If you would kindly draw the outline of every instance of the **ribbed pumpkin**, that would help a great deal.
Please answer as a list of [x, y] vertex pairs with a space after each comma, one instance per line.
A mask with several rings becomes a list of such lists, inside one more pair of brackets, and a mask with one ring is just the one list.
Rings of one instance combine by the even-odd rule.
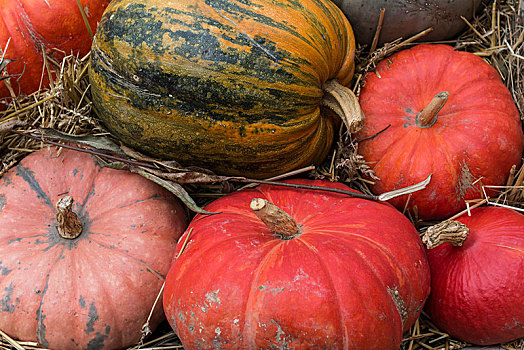
[[[390, 205], [327, 192], [262, 185], [256, 189], [240, 191], [214, 201], [205, 208], [218, 214], [209, 216], [197, 215], [179, 241], [174, 262], [166, 279], [164, 294], [164, 307], [167, 318], [187, 349], [343, 349], [399, 349], [403, 334], [415, 321], [429, 293], [430, 276], [426, 256], [416, 229], [405, 217]], [[348, 189], [344, 184], [296, 179], [296, 183]]]
[[[82, 56], [88, 53], [91, 46], [91, 38], [79, 6], [76, 0], [1, 0], [0, 5], [0, 47], [4, 50], [10, 38], [9, 44], [3, 56], [7, 63], [3, 74], [16, 76], [9, 80], [15, 94], [30, 94], [38, 89], [42, 80], [43, 86], [47, 86], [49, 76], [44, 67], [44, 61], [43, 52], [50, 59], [60, 62], [64, 56], [72, 53]], [[110, 0], [80, 0], [81, 5], [92, 32], [94, 32], [97, 24]], [[0, 81], [0, 98], [11, 96], [5, 82]], [[47, 66], [53, 66], [49, 62]]]
[[[123, 171], [100, 167], [89, 154], [64, 150], [58, 156], [56, 150], [44, 149], [26, 157], [0, 179], [0, 329], [12, 337], [55, 349], [116, 349], [134, 344], [141, 338], [141, 328], [146, 321], [170, 266], [177, 240], [186, 226], [185, 213], [180, 203], [162, 188], [138, 175]], [[149, 324], [153, 330], [163, 318], [162, 308], [158, 305]]]
[[448, 217], [465, 208], [465, 200], [482, 197], [481, 185], [505, 185], [512, 166], [520, 164], [523, 151], [523, 132], [520, 117], [510, 92], [503, 84], [497, 71], [479, 57], [471, 53], [457, 51], [446, 45], [419, 45], [410, 49], [399, 52], [379, 63], [376, 70], [367, 74], [360, 96], [360, 103], [366, 118], [366, 124], [357, 138], [364, 141], [359, 143], [359, 150], [380, 179], [372, 188], [375, 193], [382, 193], [423, 181], [429, 174], [433, 174], [431, 182], [425, 189], [406, 196], [397, 197], [390, 202], [402, 211], [405, 206], [412, 210], [417, 207], [419, 217], [425, 219], [440, 219]]
[[176, 0], [114, 0], [107, 9], [98, 28], [92, 50], [90, 74], [94, 104], [100, 117], [113, 134], [136, 149], [157, 156], [177, 159], [185, 165], [198, 165], [226, 174], [265, 177], [323, 160], [331, 146], [338, 119], [332, 114], [321, 110], [326, 82], [335, 80], [348, 86], [354, 70], [354, 37], [349, 23], [341, 11], [329, 0], [282, 1], [258, 0]]
[[[437, 326], [454, 337], [477, 345], [487, 345], [507, 342], [524, 337], [524, 215], [510, 209], [504, 208], [485, 207], [471, 210], [471, 216], [464, 215], [456, 220], [469, 229], [469, 235], [461, 236], [452, 231], [443, 231], [434, 238], [445, 243], [427, 251], [431, 270], [432, 281], [431, 293], [425, 308]], [[449, 243], [462, 244], [462, 246], [453, 246]]]

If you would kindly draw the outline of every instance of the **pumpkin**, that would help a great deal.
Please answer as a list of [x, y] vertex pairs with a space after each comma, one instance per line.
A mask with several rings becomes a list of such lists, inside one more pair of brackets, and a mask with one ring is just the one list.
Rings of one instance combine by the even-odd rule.
[[442, 244], [427, 251], [431, 270], [431, 293], [425, 308], [435, 324], [455, 338], [479, 345], [488, 345], [508, 342], [524, 336], [524, 215], [507, 208], [484, 207], [471, 210], [471, 215], [462, 215], [456, 222], [462, 228], [451, 230], [436, 229], [426, 239], [431, 246]]
[[[63, 149], [59, 156], [54, 149], [43, 149], [28, 156], [3, 176], [0, 182], [0, 328], [11, 337], [26, 341], [38, 342], [41, 346], [56, 349], [115, 349], [134, 344], [140, 339], [142, 327], [146, 322], [169, 269], [177, 240], [187, 225], [183, 206], [164, 189], [140, 176], [126, 171], [103, 168], [88, 154]], [[151, 330], [164, 318], [160, 304], [154, 311], [150, 323]]]
[[[307, 348], [398, 349], [404, 332], [414, 323], [429, 293], [430, 275], [424, 250], [416, 229], [405, 217], [390, 205], [330, 192], [298, 189], [278, 186], [262, 185], [255, 189], [242, 190], [218, 199], [206, 206], [207, 210], [221, 213], [213, 215], [197, 215], [179, 241], [174, 262], [166, 278], [163, 300], [166, 317], [186, 348], [259, 349], [284, 348]], [[294, 180], [294, 183], [348, 189], [346, 185], [315, 180]]]
[[328, 0], [285, 1], [255, 0], [218, 1], [184, 0], [167, 2], [160, 0], [115, 0], [110, 4], [97, 29], [91, 55], [90, 78], [95, 109], [111, 133], [133, 148], [157, 157], [175, 159], [185, 165], [201, 166], [223, 174], [239, 175], [260, 178], [275, 175], [303, 166], [320, 163], [327, 155], [338, 127], [338, 117], [328, 111], [321, 110], [321, 105], [329, 104], [333, 83], [346, 93], [354, 70], [354, 38], [351, 27], [341, 11]]
[[[91, 45], [91, 39], [89, 31], [94, 32], [103, 12], [110, 0], [80, 0], [79, 2], [71, 0], [4, 0], [1, 5], [2, 9], [0, 16], [0, 47], [6, 51], [1, 51], [5, 66], [4, 76], [9, 75], [14, 77], [10, 79], [10, 84], [15, 94], [29, 94], [38, 90], [42, 81], [44, 87], [48, 82], [48, 73], [44, 66], [44, 60], [43, 53], [50, 60], [61, 61], [64, 56], [72, 53], [83, 56], [89, 52]], [[0, 81], [0, 98], [12, 96], [4, 81]], [[88, 31], [79, 5], [80, 4], [90, 27]]]
[[355, 32], [356, 40], [361, 44], [371, 45], [375, 35], [379, 21], [381, 9], [385, 9], [384, 17], [378, 42], [379, 45], [389, 42], [401, 37], [406, 39], [432, 26], [432, 31], [420, 38], [425, 41], [440, 41], [453, 38], [466, 28], [466, 24], [462, 17], [470, 20], [482, 4], [482, 0], [457, 0], [453, 1], [445, 0], [419, 1], [391, 0], [332, 0], [347, 16]]
[[390, 201], [400, 210], [407, 208], [412, 211], [416, 209], [420, 218], [429, 220], [446, 218], [465, 208], [465, 200], [482, 197], [482, 185], [505, 185], [512, 167], [520, 164], [523, 151], [523, 135], [520, 117], [510, 92], [503, 84], [496, 70], [474, 54], [457, 51], [446, 45], [422, 44], [395, 54], [379, 63], [376, 70], [367, 74], [360, 95], [360, 103], [366, 118], [366, 124], [358, 136], [360, 153], [369, 163], [379, 180], [371, 187], [374, 192], [381, 193], [418, 183], [432, 173], [432, 179], [426, 189], [414, 193], [409, 196], [401, 196]]

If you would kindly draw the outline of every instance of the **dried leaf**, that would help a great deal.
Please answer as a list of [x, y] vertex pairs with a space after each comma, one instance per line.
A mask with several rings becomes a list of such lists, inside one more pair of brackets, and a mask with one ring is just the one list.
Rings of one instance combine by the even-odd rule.
[[105, 164], [104, 163], [104, 167], [119, 170], [129, 169], [129, 164], [122, 162], [114, 161], [116, 162], [112, 162]]
[[46, 136], [50, 136], [59, 140], [72, 142], [95, 148], [99, 150], [103, 150], [111, 152], [118, 155], [125, 156], [125, 154], [119, 146], [108, 138], [103, 136], [95, 136], [91, 135], [85, 136], [78, 136], [69, 134], [52, 129], [48, 128], [42, 128], [41, 131], [45, 133]]
[[215, 212], [210, 212], [203, 209], [198, 206], [184, 188], [178, 183], [171, 181], [163, 179], [155, 175], [141, 169], [131, 168], [131, 171], [137, 173], [142, 176], [158, 184], [166, 189], [172, 193], [176, 196], [191, 210], [197, 213], [202, 214], [218, 214]]
[[431, 180], [432, 174], [430, 174], [425, 180], [419, 183], [403, 188], [384, 193], [378, 196], [378, 200], [381, 201], [387, 201], [396, 197], [407, 194], [422, 190], [423, 189], [429, 184]]
[[[216, 175], [211, 171], [204, 168], [192, 166], [188, 167], [183, 167], [181, 164], [174, 160], [161, 160], [143, 154], [137, 151], [122, 144], [120, 147], [124, 153], [128, 156], [140, 161], [145, 162], [154, 163], [162, 166], [168, 169], [173, 170], [177, 172], [190, 172], [206, 174], [211, 175]], [[212, 181], [210, 182], [217, 182], [222, 180]], [[205, 182], [204, 180], [199, 182]]]
[[241, 180], [246, 179], [242, 177], [238, 177], [222, 176], [195, 171], [187, 171], [173, 172], [169, 173], [165, 172], [157, 171], [153, 169], [147, 169], [147, 171], [154, 174], [159, 177], [182, 184], [214, 183], [225, 182], [231, 180]]

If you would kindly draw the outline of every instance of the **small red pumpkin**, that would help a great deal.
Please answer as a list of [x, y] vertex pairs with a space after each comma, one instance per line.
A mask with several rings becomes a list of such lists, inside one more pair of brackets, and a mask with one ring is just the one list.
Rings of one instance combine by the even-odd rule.
[[[179, 201], [159, 186], [136, 174], [102, 167], [89, 154], [65, 150], [58, 156], [55, 150], [44, 149], [26, 157], [0, 179], [0, 329], [12, 337], [26, 341], [35, 341], [42, 346], [57, 349], [115, 349], [134, 344], [141, 338], [141, 327], [146, 321], [170, 266], [177, 240], [186, 226], [185, 212]], [[156, 307], [150, 324], [153, 329], [163, 318], [162, 307]], [[57, 212], [55, 205], [59, 199], [65, 206]], [[67, 198], [76, 200], [72, 208], [68, 208]]]
[[469, 229], [469, 235], [462, 246], [452, 246], [449, 242], [427, 251], [431, 270], [431, 294], [426, 305], [426, 310], [437, 326], [454, 337], [477, 345], [487, 345], [507, 342], [524, 337], [524, 215], [510, 209], [490, 207], [472, 209], [471, 216], [464, 215], [457, 219]]
[[[465, 208], [465, 200], [482, 196], [481, 184], [475, 181], [481, 179], [483, 185], [504, 185], [512, 166], [520, 164], [524, 146], [521, 119], [510, 92], [503, 84], [496, 70], [476, 55], [455, 50], [450, 46], [425, 44], [401, 51], [379, 63], [375, 72], [368, 73], [360, 97], [361, 106], [366, 118], [366, 124], [357, 138], [363, 140], [359, 144], [359, 150], [380, 179], [372, 188], [375, 193], [382, 193], [423, 181], [429, 174], [433, 174], [431, 182], [424, 190], [414, 193], [409, 197], [408, 208], [417, 207], [419, 217], [423, 219], [442, 219], [450, 216]], [[406, 206], [408, 196], [400, 196], [390, 202], [401, 210]]]
[[[3, 57], [12, 61], [5, 67], [4, 75], [22, 76], [10, 79], [10, 83], [15, 93], [29, 94], [38, 90], [42, 79], [45, 87], [48, 82], [48, 73], [43, 69], [44, 65], [43, 51], [49, 58], [60, 62], [64, 56], [73, 53], [82, 56], [89, 52], [91, 45], [91, 37], [78, 4], [76, 0], [3, 0], [1, 4], [0, 23], [0, 46], [3, 50], [10, 39], [9, 43]], [[81, 5], [92, 32], [95, 32], [96, 26], [110, 0], [80, 0]], [[0, 80], [0, 98], [12, 96], [4, 82]]]
[[[186, 348], [235, 348], [250, 349], [291, 348], [304, 349], [309, 348], [398, 349], [404, 331], [414, 323], [429, 293], [430, 277], [425, 253], [416, 230], [408, 220], [390, 205], [328, 192], [262, 185], [256, 189], [240, 191], [212, 202], [205, 209], [221, 213], [209, 216], [197, 215], [179, 241], [174, 263], [166, 279], [164, 295], [164, 308], [169, 321]], [[296, 183], [317, 185], [348, 190], [347, 186], [339, 183], [302, 180]], [[274, 209], [279, 215], [270, 216]], [[259, 220], [258, 215], [270, 226]]]

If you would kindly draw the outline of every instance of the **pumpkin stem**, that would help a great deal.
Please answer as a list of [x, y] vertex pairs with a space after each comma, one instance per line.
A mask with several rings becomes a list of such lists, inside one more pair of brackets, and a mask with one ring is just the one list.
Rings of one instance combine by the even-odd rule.
[[294, 219], [286, 212], [272, 203], [264, 199], [258, 198], [254, 198], [251, 202], [250, 207], [258, 218], [282, 240], [289, 240], [294, 238], [301, 234], [301, 230]]
[[336, 79], [332, 79], [323, 84], [322, 88], [324, 92], [324, 96], [321, 102], [321, 104], [330, 108], [340, 117], [350, 132], [355, 133], [359, 131], [363, 128], [365, 118], [359, 104], [358, 99], [355, 95], [352, 90], [339, 83]]
[[457, 221], [451, 221], [447, 220], [435, 225], [428, 228], [424, 235], [422, 237], [422, 241], [426, 246], [427, 249], [432, 249], [444, 243], [450, 243], [455, 246], [461, 246], [468, 236], [469, 232], [469, 228], [461, 222]]
[[422, 128], [430, 127], [435, 124], [437, 120], [437, 116], [438, 112], [442, 109], [446, 102], [449, 96], [449, 92], [443, 91], [434, 96], [430, 102], [422, 111], [417, 114], [416, 119], [416, 125]]
[[60, 237], [67, 239], [75, 239], [81, 234], [82, 230], [82, 226], [80, 221], [76, 213], [72, 211], [73, 198], [70, 196], [66, 196], [60, 199], [59, 199], [56, 205], [57, 211], [56, 217], [58, 224], [57, 228], [59, 233]]

